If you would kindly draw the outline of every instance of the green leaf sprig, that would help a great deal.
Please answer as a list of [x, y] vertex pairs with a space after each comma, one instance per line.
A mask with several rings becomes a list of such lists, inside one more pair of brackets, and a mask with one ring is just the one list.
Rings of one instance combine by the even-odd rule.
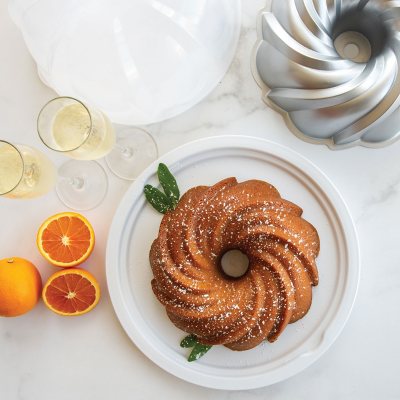
[[180, 196], [180, 192], [175, 178], [164, 163], [160, 163], [158, 167], [157, 173], [159, 181], [164, 192], [156, 188], [151, 185], [145, 185], [144, 189], [144, 193], [147, 200], [157, 211], [164, 214], [168, 211], [175, 209], [178, 203]]
[[210, 345], [205, 345], [198, 342], [196, 336], [192, 334], [187, 336], [181, 341], [180, 346], [184, 348], [192, 348], [192, 350], [190, 354], [189, 353], [188, 362], [192, 362], [197, 360], [203, 356], [210, 350], [212, 346]]
[[169, 200], [171, 205], [172, 205], [174, 209], [177, 205], [180, 197], [180, 193], [175, 177], [171, 173], [165, 164], [160, 163], [158, 167], [158, 171], [157, 172], [160, 183], [166, 195]]

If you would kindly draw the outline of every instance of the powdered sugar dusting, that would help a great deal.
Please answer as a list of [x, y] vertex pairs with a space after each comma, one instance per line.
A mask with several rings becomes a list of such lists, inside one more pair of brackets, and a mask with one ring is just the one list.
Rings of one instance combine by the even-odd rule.
[[[181, 199], [176, 209], [166, 214], [161, 223], [158, 238], [154, 241], [150, 254], [150, 260], [154, 276], [152, 283], [153, 291], [161, 303], [165, 305], [168, 315], [174, 324], [185, 331], [196, 335], [203, 344], [223, 344], [235, 350], [245, 350], [253, 347], [265, 340], [275, 341], [289, 322], [294, 322], [306, 314], [311, 304], [311, 286], [318, 284], [318, 274], [315, 260], [319, 251], [319, 239], [315, 228], [301, 217], [302, 209], [281, 197], [273, 186], [265, 182], [254, 180], [238, 183], [235, 178], [228, 178], [210, 187], [200, 186], [190, 189]], [[237, 279], [226, 276], [219, 265], [222, 255], [230, 249], [239, 249], [249, 257], [249, 269], [245, 275]]]

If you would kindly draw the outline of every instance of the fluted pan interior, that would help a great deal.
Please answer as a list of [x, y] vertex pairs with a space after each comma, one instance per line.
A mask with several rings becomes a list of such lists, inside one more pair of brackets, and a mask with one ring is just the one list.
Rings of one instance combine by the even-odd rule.
[[357, 1], [349, 0], [272, 0], [260, 14], [258, 22], [259, 39], [256, 46], [253, 66], [255, 78], [263, 90], [263, 100], [282, 113], [291, 129], [303, 139], [317, 143], [324, 143], [333, 148], [342, 148], [359, 144], [371, 147], [377, 147], [391, 143], [399, 137], [400, 116], [399, 112], [400, 90], [399, 60], [400, 54], [399, 32], [400, 26], [400, 1], [366, 0]]

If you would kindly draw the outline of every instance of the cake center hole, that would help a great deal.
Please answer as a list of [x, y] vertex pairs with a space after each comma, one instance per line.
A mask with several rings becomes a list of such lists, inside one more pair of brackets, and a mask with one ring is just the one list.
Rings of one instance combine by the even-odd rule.
[[238, 278], [242, 276], [247, 272], [249, 265], [249, 259], [244, 253], [239, 250], [228, 250], [222, 257], [221, 262], [221, 266], [224, 273], [229, 277]]

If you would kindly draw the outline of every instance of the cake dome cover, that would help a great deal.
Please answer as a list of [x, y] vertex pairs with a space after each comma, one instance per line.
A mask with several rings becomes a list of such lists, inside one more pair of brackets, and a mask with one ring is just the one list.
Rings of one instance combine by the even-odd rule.
[[234, 54], [240, 29], [240, 0], [71, 0], [65, 1], [43, 0], [10, 0], [9, 9], [11, 16], [22, 32], [26, 43], [37, 64], [41, 79], [59, 94], [76, 97], [101, 109], [115, 122], [126, 124], [149, 124], [172, 117], [188, 109], [205, 97], [218, 83], [229, 66]]
[[400, 137], [400, 76], [399, 72], [400, 58], [400, 1], [366, 0], [269, 0], [266, 8], [260, 13], [258, 23], [258, 41], [254, 52], [253, 67], [254, 76], [263, 90], [263, 100], [283, 114], [289, 127], [304, 140], [326, 144], [332, 148], [342, 148], [357, 145], [376, 147], [391, 143]]

